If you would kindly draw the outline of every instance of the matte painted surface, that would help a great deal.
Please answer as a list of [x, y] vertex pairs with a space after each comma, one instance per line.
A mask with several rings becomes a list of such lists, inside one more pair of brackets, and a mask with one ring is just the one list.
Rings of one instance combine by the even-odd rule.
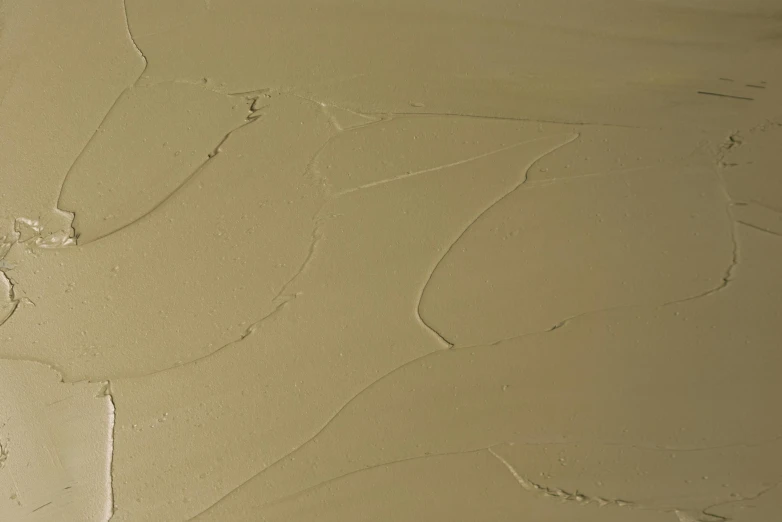
[[0, 521], [401, 521], [770, 522], [782, 513], [782, 379], [782, 7], [773, 0], [422, 1], [270, 0], [0, 0]]

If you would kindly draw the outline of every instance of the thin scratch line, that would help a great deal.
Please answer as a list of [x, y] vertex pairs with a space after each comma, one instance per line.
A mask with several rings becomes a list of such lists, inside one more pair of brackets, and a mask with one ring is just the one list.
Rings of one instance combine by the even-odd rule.
[[712, 92], [704, 91], [696, 91], [700, 94], [713, 96], [720, 97], [735, 99], [750, 101], [754, 101], [754, 98], [739, 96], [732, 95], [721, 93]]
[[54, 502], [52, 501], [46, 503], [31, 511], [31, 513], [34, 513], [52, 504]]
[[743, 225], [768, 234], [778, 237], [782, 237], [782, 234], [773, 231], [741, 220], [737, 220], [737, 224], [738, 223]]

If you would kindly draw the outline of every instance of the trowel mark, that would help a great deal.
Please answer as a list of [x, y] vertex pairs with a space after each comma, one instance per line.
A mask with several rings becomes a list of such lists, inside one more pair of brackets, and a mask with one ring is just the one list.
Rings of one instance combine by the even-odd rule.
[[610, 499], [594, 496], [588, 496], [579, 492], [571, 493], [559, 488], [545, 486], [534, 482], [520, 475], [513, 465], [512, 465], [491, 447], [486, 450], [501, 463], [505, 467], [524, 490], [530, 492], [538, 494], [548, 498], [558, 499], [564, 502], [574, 502], [581, 505], [596, 504], [601, 507], [607, 506], [626, 507], [635, 507], [634, 503], [619, 499]]
[[[493, 208], [513, 193], [527, 181], [528, 174], [534, 165], [538, 163], [541, 159], [578, 139], [580, 134], [576, 133], [569, 136], [569, 138], [544, 152], [532, 160], [524, 169], [519, 181], [509, 190], [496, 199], [475, 217], [458, 235], [451, 244], [447, 247], [442, 255], [433, 266], [419, 294], [415, 311], [417, 319], [449, 348], [454, 347], [454, 343], [448, 340], [445, 336], [430, 325], [423, 317], [421, 311], [421, 304], [427, 289], [435, 273], [442, 264], [445, 259], [465, 234]], [[539, 138], [523, 142], [501, 150], [503, 150], [546, 139], [552, 138], [557, 136], [548, 136], [543, 138]]]
[[122, 4], [124, 16], [124, 20], [127, 33], [127, 35], [134, 49], [137, 53], [143, 62], [143, 68], [138, 77], [134, 83], [137, 83], [146, 70], [148, 66], [148, 61], [146, 57], [137, 44], [131, 30], [129, 20], [126, 0], [122, 0]]
[[[310, 444], [329, 428], [342, 413], [361, 396], [400, 370], [413, 365], [438, 352], [434, 351], [416, 357], [392, 369], [357, 392], [341, 405], [310, 437], [295, 448], [264, 467], [236, 486], [191, 519], [195, 520], [213, 509], [227, 498], [273, 467], [282, 466], [286, 459], [295, 458], [294, 455]], [[579, 134], [574, 134], [565, 139], [560, 135], [547, 136], [543, 138], [538, 138], [513, 145], [507, 148], [517, 147], [545, 139], [561, 138], [558, 143], [535, 158], [525, 167], [519, 181], [508, 191], [503, 194], [480, 213], [477, 217], [470, 221], [462, 232], [448, 248], [443, 256], [447, 254], [470, 227], [494, 206], [514, 191], [526, 181], [527, 172], [542, 158], [565, 146], [578, 138]], [[442, 260], [442, 257], [435, 265], [423, 286], [415, 310], [416, 317], [427, 330], [434, 336], [438, 338], [446, 349], [454, 346], [438, 332], [424, 321], [419, 312], [421, 298], [430, 279], [435, 270]], [[441, 167], [418, 172], [417, 174], [439, 170]], [[392, 178], [389, 182], [411, 177], [405, 176], [401, 178]], [[485, 154], [471, 159], [478, 159], [486, 156]], [[458, 163], [460, 164], [472, 161], [469, 159]], [[490, 155], [501, 151], [493, 151]]]
[[[106, 385], [88, 382], [64, 383], [61, 373], [47, 364], [28, 360], [11, 360], [3, 358], [0, 367], [0, 408], [5, 410], [6, 423], [0, 422], [0, 475], [11, 484], [5, 498], [0, 498], [0, 520], [57, 520], [108, 521], [112, 511], [112, 491], [111, 460], [113, 452], [114, 406]], [[40, 511], [39, 517], [29, 517], [35, 511]]]
[[[424, 319], [421, 314], [421, 302], [426, 289], [435, 272], [454, 247], [473, 225], [481, 219], [486, 213], [516, 190], [526, 181], [529, 170], [541, 159], [578, 138], [579, 134], [574, 134], [567, 140], [546, 151], [531, 161], [524, 169], [519, 181], [508, 191], [495, 200], [467, 225], [450, 245], [446, 248], [442, 257], [435, 263], [426, 280], [419, 294], [415, 311], [416, 318], [423, 327], [430, 331], [444, 347], [449, 348], [454, 347], [453, 343]], [[337, 193], [337, 197], [399, 181], [466, 164], [546, 139], [552, 138], [552, 136], [547, 136], [524, 141], [461, 160], [420, 170], [410, 172], [394, 177], [368, 183]]]
[[[178, 80], [139, 84], [138, 79], [121, 92], [66, 172], [60, 187], [56, 205], [58, 209], [67, 209], [79, 219], [69, 221], [77, 227], [78, 244], [83, 245], [104, 238], [132, 225], [158, 209], [177, 193], [217, 155], [233, 132], [261, 118], [270, 90], [262, 88], [241, 92], [223, 92], [210, 87], [208, 78], [198, 81]], [[163, 131], [156, 130], [155, 139], [162, 140], [164, 155], [156, 157], [147, 144], [147, 129], [157, 129], [162, 125]], [[117, 175], [122, 169], [137, 170], [142, 181], [129, 182], [127, 176]], [[114, 195], [102, 194], [96, 187], [107, 181], [114, 187]], [[234, 110], [243, 105], [247, 107], [242, 120]], [[186, 160], [174, 159], [186, 150], [193, 155]], [[206, 153], [200, 162], [201, 150]], [[171, 138], [174, 143], [167, 150]], [[168, 124], [177, 125], [169, 130]]]

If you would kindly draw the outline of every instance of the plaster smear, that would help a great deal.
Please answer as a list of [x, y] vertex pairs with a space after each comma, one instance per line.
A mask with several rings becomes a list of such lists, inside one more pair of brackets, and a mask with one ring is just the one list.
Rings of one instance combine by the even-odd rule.
[[32, 521], [71, 520], [97, 521], [106, 520], [112, 510], [111, 473], [112, 435], [115, 411], [104, 383], [63, 383], [57, 373], [41, 364], [18, 361], [1, 361], [0, 366], [0, 520], [28, 520]]
[[773, 0], [487, 1], [209, 0], [5, 1], [0, 10], [0, 520], [85, 521], [510, 521], [767, 522], [782, 510], [782, 419], [778, 414], [782, 297], [782, 187], [778, 173], [782, 132], [782, 11]]

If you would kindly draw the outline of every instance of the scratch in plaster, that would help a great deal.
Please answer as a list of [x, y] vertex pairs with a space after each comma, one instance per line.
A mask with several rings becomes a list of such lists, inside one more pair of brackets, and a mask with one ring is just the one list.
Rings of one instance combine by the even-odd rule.
[[[726, 522], [729, 520], [727, 518], [715, 515], [709, 514], [703, 511], [699, 514], [680, 510], [675, 510], [674, 512], [678, 518], [679, 522]], [[708, 517], [708, 521], [701, 517], [705, 516]]]
[[743, 225], [757, 230], [777, 237], [782, 237], [782, 234], [763, 227], [746, 222], [741, 220], [737, 220], [736, 222]]
[[[450, 245], [446, 248], [443, 254], [434, 265], [424, 283], [419, 293], [415, 310], [416, 315], [421, 324], [429, 330], [445, 344], [447, 348], [451, 348], [455, 345], [443, 335], [426, 322], [421, 313], [421, 304], [427, 288], [431, 281], [435, 273], [445, 259], [465, 234], [494, 207], [517, 190], [526, 182], [528, 173], [533, 166], [544, 157], [554, 152], [578, 139], [579, 133], [571, 135], [569, 139], [545, 152], [532, 161], [525, 169], [518, 183], [507, 192], [498, 198], [482, 211], [470, 222], [466, 226]], [[554, 136], [548, 136], [515, 145], [519, 146], [524, 144], [551, 138]]]
[[31, 513], [34, 513], [52, 504], [53, 502], [54, 501], [50, 501], [32, 510]]

